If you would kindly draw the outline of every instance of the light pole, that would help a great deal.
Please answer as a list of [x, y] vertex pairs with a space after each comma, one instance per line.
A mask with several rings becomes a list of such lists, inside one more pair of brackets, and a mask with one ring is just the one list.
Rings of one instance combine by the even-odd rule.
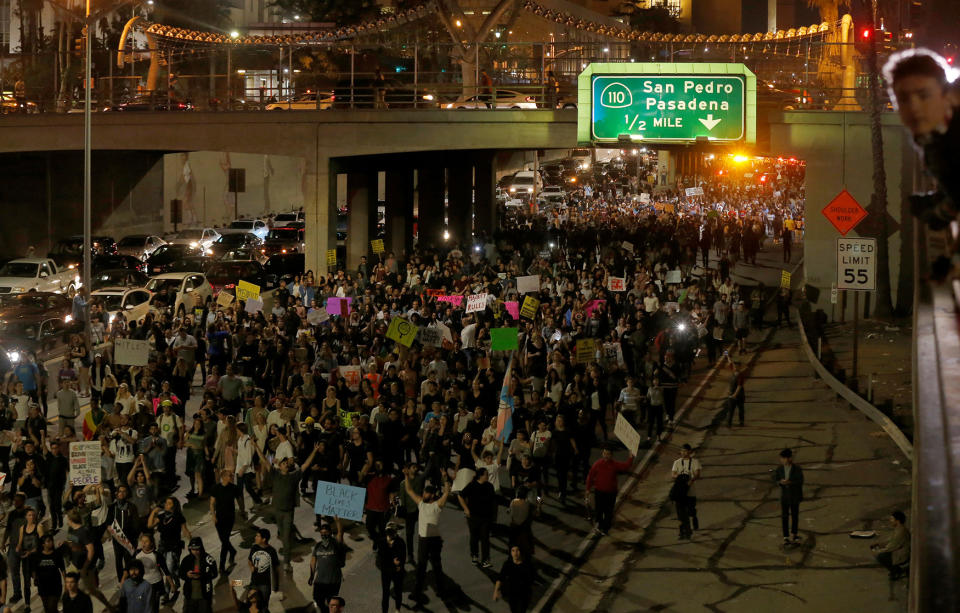
[[84, 114], [84, 146], [83, 203], [83, 254], [82, 289], [85, 303], [84, 312], [84, 320], [85, 338], [88, 349], [92, 344], [90, 313], [90, 289], [92, 282], [91, 268], [92, 262], [91, 213], [92, 200], [91, 193], [91, 118], [92, 114], [91, 103], [91, 31], [90, 6], [91, 0], [86, 0], [85, 5], [84, 28], [85, 53], [84, 70], [84, 95], [85, 99]]

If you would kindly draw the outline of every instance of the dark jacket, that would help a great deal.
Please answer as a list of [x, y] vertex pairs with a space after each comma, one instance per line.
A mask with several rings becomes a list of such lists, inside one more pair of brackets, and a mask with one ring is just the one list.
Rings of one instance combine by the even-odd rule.
[[[802, 469], [797, 465], [792, 463], [790, 474], [790, 483], [785, 485], [780, 484], [781, 494], [781, 501], [788, 503], [799, 503], [803, 498], [803, 485], [804, 479]], [[779, 484], [781, 480], [785, 479], [785, 467], [781, 465], [776, 468], [774, 475], [774, 481]]]
[[[394, 539], [392, 546], [387, 544], [386, 539], [381, 540], [377, 554], [377, 563], [382, 573], [388, 572], [393, 573], [398, 573], [403, 572], [406, 561], [406, 546], [403, 540], [398, 537]], [[400, 563], [398, 568], [394, 563], [394, 558], [399, 559]]]
[[194, 567], [197, 563], [195, 556], [188, 553], [183, 559], [179, 567], [179, 576], [184, 583], [182, 590], [185, 595], [190, 594], [192, 586], [191, 581], [200, 581], [202, 586], [202, 595], [205, 600], [212, 601], [213, 595], [213, 581], [219, 575], [215, 559], [204, 551], [201, 552], [199, 565], [201, 578], [195, 579], [188, 578], [187, 572], [193, 571]]

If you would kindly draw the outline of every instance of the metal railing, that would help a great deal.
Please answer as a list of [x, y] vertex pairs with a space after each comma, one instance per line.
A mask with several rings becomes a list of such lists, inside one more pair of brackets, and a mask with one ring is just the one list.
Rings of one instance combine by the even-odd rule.
[[957, 317], [960, 291], [960, 280], [940, 282], [929, 280], [933, 263], [938, 257], [949, 256], [956, 241], [956, 222], [952, 233], [932, 231], [917, 222], [915, 236], [916, 261], [915, 268], [913, 388], [914, 400], [914, 438], [911, 587], [910, 611], [923, 612], [960, 611], [960, 418], [960, 328]]
[[[808, 38], [796, 40], [725, 43], [568, 41], [543, 43], [499, 42], [471, 45], [467, 53], [448, 43], [377, 44], [337, 43], [304, 49], [286, 48], [232, 51], [219, 47], [187, 47], [157, 51], [158, 77], [151, 93], [147, 77], [150, 54], [142, 50], [128, 56], [138, 61], [117, 69], [112, 63], [116, 53], [102, 49], [94, 53], [94, 96], [99, 110], [144, 94], [170, 97], [200, 110], [263, 110], [268, 104], [298, 100], [310, 92], [332, 92], [352, 103], [345, 107], [337, 101], [333, 108], [436, 108], [501, 89], [519, 92], [535, 98], [536, 109], [562, 107], [576, 102], [576, 77], [591, 62], [743, 62], [758, 76], [762, 97], [779, 100], [788, 108], [827, 108], [841, 97], [843, 83], [843, 55], [851, 46]], [[34, 102], [37, 112], [66, 111], [83, 107], [78, 101], [82, 83], [75, 61], [67, 64], [66, 73], [40, 69], [45, 65], [59, 66], [54, 53], [35, 55], [26, 76], [26, 99]], [[385, 99], [378, 103], [372, 82], [378, 66], [386, 80]], [[859, 61], [854, 59], [856, 98], [862, 98], [865, 80]], [[12, 91], [15, 78], [8, 69], [6, 81], [0, 72], [0, 91]], [[484, 87], [484, 71], [494, 85]], [[497, 103], [490, 108], [514, 108]], [[300, 61], [310, 54], [312, 62]]]

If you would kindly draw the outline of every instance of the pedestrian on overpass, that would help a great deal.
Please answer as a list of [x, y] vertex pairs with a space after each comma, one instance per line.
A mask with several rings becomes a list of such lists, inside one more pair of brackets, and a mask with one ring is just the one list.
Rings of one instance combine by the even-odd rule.
[[785, 448], [779, 453], [780, 463], [774, 473], [774, 479], [780, 487], [781, 514], [782, 532], [784, 544], [796, 544], [800, 542], [798, 531], [798, 523], [799, 504], [802, 500], [804, 477], [800, 466], [793, 463], [793, 451], [789, 448]]

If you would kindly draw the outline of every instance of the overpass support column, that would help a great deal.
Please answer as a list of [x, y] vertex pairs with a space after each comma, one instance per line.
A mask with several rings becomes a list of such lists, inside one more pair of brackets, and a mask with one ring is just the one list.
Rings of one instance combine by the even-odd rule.
[[413, 211], [414, 193], [413, 168], [402, 167], [398, 169], [386, 171], [385, 184], [385, 235], [385, 251], [394, 253], [398, 258], [403, 259], [411, 252], [413, 244], [413, 229], [414, 215]]
[[427, 246], [434, 246], [442, 243], [444, 227], [445, 168], [439, 156], [429, 157], [426, 163], [417, 170], [418, 218], [418, 243]]
[[349, 270], [356, 270], [360, 263], [361, 257], [369, 255], [371, 237], [375, 236], [376, 221], [377, 178], [377, 171], [352, 171], [348, 174], [347, 183], [347, 197], [348, 219], [346, 265]]
[[474, 173], [474, 232], [478, 235], [482, 233], [489, 237], [497, 230], [496, 176], [495, 167], [495, 155], [491, 153], [482, 153], [475, 156]]
[[328, 270], [326, 256], [327, 250], [335, 248], [336, 244], [335, 232], [336, 226], [336, 191], [338, 164], [328, 157], [319, 156], [307, 160], [304, 181], [305, 245], [305, 270], [312, 270], [316, 278], [327, 275]]
[[448, 169], [449, 185], [448, 189], [449, 197], [448, 213], [451, 241], [459, 242], [462, 250], [466, 253], [472, 248], [473, 220], [474, 213], [473, 198], [474, 168], [469, 158], [452, 166]]

